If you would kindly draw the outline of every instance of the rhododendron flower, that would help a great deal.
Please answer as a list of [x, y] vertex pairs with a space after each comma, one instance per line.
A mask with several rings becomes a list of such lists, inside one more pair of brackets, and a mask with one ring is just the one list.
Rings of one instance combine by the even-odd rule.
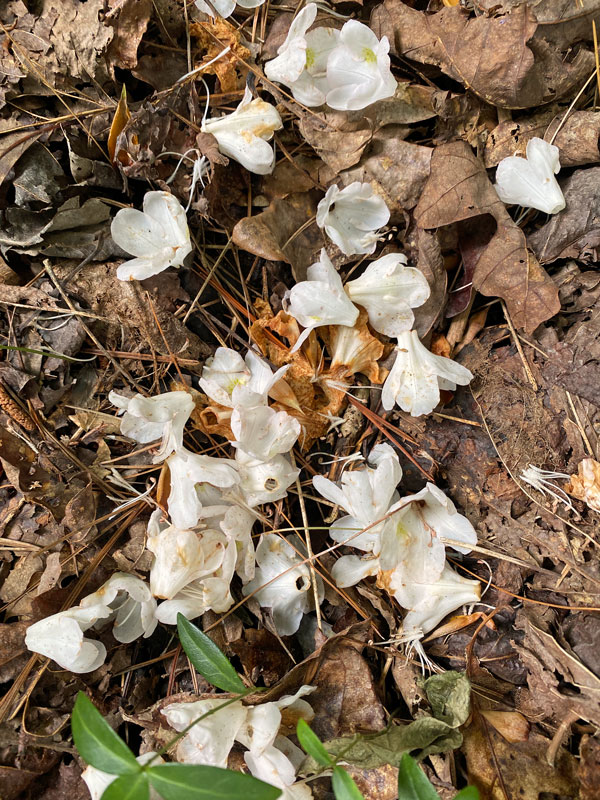
[[326, 102], [332, 108], [345, 111], [362, 109], [377, 101], [394, 95], [398, 84], [390, 72], [389, 42], [385, 35], [380, 41], [369, 27], [355, 20], [348, 20], [341, 29], [338, 43], [327, 59], [327, 90]]
[[440, 401], [440, 389], [455, 389], [457, 385], [467, 385], [474, 377], [469, 370], [450, 359], [433, 354], [420, 342], [417, 332], [413, 330], [399, 334], [398, 340], [396, 360], [384, 384], [382, 392], [382, 404], [385, 410], [391, 410], [395, 403], [404, 411], [409, 412], [413, 417], [431, 413]]
[[421, 270], [407, 266], [407, 259], [403, 254], [393, 253], [384, 256], [372, 262], [360, 277], [345, 284], [345, 291], [352, 301], [368, 310], [369, 324], [377, 331], [391, 337], [397, 337], [403, 332], [411, 329], [414, 321], [414, 315], [411, 309], [424, 305], [430, 294], [430, 287]]
[[231, 487], [240, 480], [233, 461], [229, 459], [211, 457], [192, 453], [183, 447], [167, 459], [170, 475], [171, 489], [167, 503], [170, 517], [177, 528], [186, 529], [195, 527], [201, 514], [202, 505], [194, 488], [197, 483], [205, 482], [221, 488]]
[[289, 486], [294, 483], [299, 473], [299, 469], [293, 467], [283, 455], [278, 455], [266, 462], [256, 459], [239, 448], [236, 451], [236, 461], [240, 478], [240, 489], [248, 506], [252, 508], [263, 503], [274, 502], [286, 496]]
[[266, 398], [268, 394], [289, 368], [287, 365], [280, 368], [274, 373], [266, 362], [250, 350], [246, 354], [245, 359], [238, 353], [231, 348], [219, 347], [212, 358], [207, 359], [199, 382], [200, 386], [210, 399], [226, 407], [233, 407], [232, 393], [237, 386], [246, 386], [254, 392], [262, 395]]
[[307, 33], [308, 29], [314, 22], [317, 12], [317, 4], [311, 3], [301, 10], [291, 24], [285, 41], [278, 51], [278, 56], [265, 64], [265, 74], [270, 80], [282, 83], [290, 88], [295, 99], [308, 107], [323, 105], [328, 88], [326, 69], [328, 57], [337, 44], [340, 34], [338, 30], [326, 27], [319, 27]]
[[188, 530], [181, 530], [173, 526], [161, 524], [160, 519], [162, 513], [160, 508], [152, 514], [148, 526], [147, 548], [155, 555], [150, 574], [150, 588], [154, 597], [171, 599], [192, 581], [215, 572], [223, 562], [226, 544], [223, 534], [219, 531], [209, 529], [200, 531]]
[[283, 125], [280, 115], [274, 106], [258, 98], [253, 100], [250, 92], [247, 87], [243, 99], [234, 112], [224, 116], [207, 120], [202, 123], [201, 131], [215, 136], [221, 153], [234, 159], [251, 172], [262, 175], [271, 173], [275, 163], [275, 153], [269, 142], [275, 131], [281, 129]]
[[282, 790], [279, 800], [310, 800], [313, 796], [312, 791], [309, 786], [301, 782], [295, 784], [296, 772], [303, 760], [304, 754], [300, 751], [300, 757], [295, 764], [289, 757], [289, 752], [285, 753], [276, 747], [270, 747], [258, 755], [249, 750], [244, 756], [251, 773], [255, 777]]
[[161, 272], [170, 266], [181, 267], [185, 258], [192, 250], [185, 210], [174, 196], [164, 191], [152, 191], [146, 193], [143, 202], [143, 212], [132, 208], [121, 209], [116, 215], [111, 224], [111, 235], [116, 244], [124, 250], [137, 257], [120, 265], [117, 270], [117, 277], [121, 280], [143, 280]]
[[559, 148], [537, 137], [534, 137], [528, 141], [526, 148], [526, 158], [513, 156], [502, 159], [497, 167], [495, 188], [499, 197], [504, 203], [518, 205], [539, 210], [549, 214], [555, 214], [565, 208], [565, 200], [561, 189], [554, 176], [560, 171]]
[[307, 280], [299, 283], [286, 293], [283, 302], [286, 312], [295, 318], [305, 329], [294, 346], [293, 351], [298, 349], [313, 329], [326, 325], [341, 325], [353, 327], [360, 313], [345, 293], [341, 279], [323, 248], [320, 254], [320, 261], [307, 268]]
[[130, 399], [112, 390], [109, 394], [109, 401], [119, 408], [119, 414], [123, 414], [121, 422], [121, 432], [133, 440], [143, 444], [162, 438], [161, 447], [154, 457], [154, 463], [161, 461], [174, 451], [182, 448], [184, 427], [194, 408], [194, 401], [191, 395], [184, 391], [174, 391], [148, 398], [138, 394]]
[[102, 665], [106, 657], [106, 647], [100, 642], [86, 638], [82, 635], [100, 620], [108, 618], [113, 613], [104, 602], [83, 608], [78, 606], [45, 618], [28, 627], [25, 637], [25, 646], [31, 651], [52, 659], [61, 667], [75, 673], [85, 673], [94, 671]]
[[110, 619], [114, 620], [112, 633], [118, 642], [129, 643], [141, 636], [148, 637], [154, 632], [157, 622], [155, 616], [156, 604], [149, 587], [145, 582], [135, 576], [118, 571], [95, 592], [83, 598], [80, 604], [81, 608], [96, 607], [100, 604], [105, 604], [111, 612]]
[[[301, 559], [289, 543], [275, 534], [264, 534], [257, 547], [256, 554], [257, 567], [254, 580], [243, 586], [244, 595], [253, 594], [260, 605], [271, 608], [274, 624], [279, 634], [283, 636], [291, 635], [297, 631], [304, 613], [310, 611], [312, 594], [309, 590], [311, 586], [310, 570], [306, 563], [302, 563]], [[317, 578], [319, 595], [322, 599], [323, 593], [322, 582]]]
[[299, 421], [284, 411], [276, 411], [268, 406], [264, 396], [252, 391], [247, 386], [239, 386], [234, 389], [232, 397], [234, 405], [230, 423], [236, 441], [232, 443], [234, 447], [243, 449], [247, 454], [263, 461], [268, 461], [276, 455], [289, 452], [300, 435], [301, 427]]
[[379, 229], [389, 221], [390, 213], [385, 201], [374, 193], [370, 184], [356, 181], [341, 190], [335, 184], [329, 187], [324, 198], [317, 204], [316, 221], [319, 227], [323, 228], [329, 237], [345, 255], [362, 254], [372, 254], [376, 248]]
[[266, 0], [236, 0], [211, 0], [212, 9], [204, 0], [195, 0], [195, 4], [198, 10], [214, 18], [216, 13], [224, 18], [230, 17], [237, 5], [244, 9], [252, 9], [261, 6]]
[[[118, 776], [107, 773], [88, 765], [81, 775], [82, 780], [85, 782], [91, 796], [91, 800], [101, 800], [104, 793], [107, 788]], [[158, 756], [153, 750], [137, 757], [136, 760], [140, 765], [144, 765], [152, 761], [153, 765], [157, 765], [165, 763], [163, 758]], [[160, 796], [154, 789], [150, 788], [149, 800], [161, 800]]]

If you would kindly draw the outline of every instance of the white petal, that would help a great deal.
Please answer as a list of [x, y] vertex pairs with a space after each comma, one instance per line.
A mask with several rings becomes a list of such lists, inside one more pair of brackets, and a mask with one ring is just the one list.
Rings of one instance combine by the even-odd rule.
[[235, 9], [236, 4], [235, 0], [211, 0], [211, 3], [215, 10], [214, 10], [203, 0], [195, 0], [196, 7], [202, 12], [214, 18], [215, 17], [215, 11], [222, 17], [225, 18], [229, 17]]
[[212, 714], [194, 725], [179, 744], [177, 752], [179, 760], [190, 764], [201, 764], [225, 768], [227, 764], [227, 759], [235, 741], [238, 731], [244, 722], [248, 711], [239, 701], [219, 710], [213, 711], [223, 702], [219, 698], [202, 700], [191, 703], [174, 703], [163, 708], [161, 712], [174, 730], [180, 732], [193, 722], [211, 710]]
[[344, 588], [356, 585], [359, 581], [369, 576], [377, 575], [379, 568], [379, 558], [364, 558], [354, 555], [346, 555], [339, 558], [335, 563], [331, 572], [332, 576], [338, 587]]
[[299, 469], [293, 468], [288, 460], [281, 454], [266, 462], [254, 458], [240, 448], [236, 450], [236, 457], [240, 478], [240, 488], [249, 507], [282, 499], [287, 495], [287, 489], [296, 479], [299, 473]]
[[118, 211], [111, 224], [111, 235], [114, 241], [126, 252], [138, 257], [150, 258], [165, 246], [162, 236], [162, 230], [144, 213], [136, 209], [126, 208]]
[[513, 156], [503, 159], [497, 167], [495, 188], [501, 200], [508, 204], [516, 204], [537, 209], [550, 214], [559, 213], [565, 206], [564, 196], [554, 176], [560, 170], [559, 151], [557, 147], [546, 142], [536, 136], [528, 142], [526, 150], [527, 159]]
[[390, 213], [384, 200], [373, 192], [371, 185], [366, 183], [354, 182], [340, 191], [337, 187], [331, 186], [317, 207], [316, 220], [318, 225], [324, 228], [329, 237], [345, 255], [372, 253], [376, 248], [378, 229], [389, 222]]

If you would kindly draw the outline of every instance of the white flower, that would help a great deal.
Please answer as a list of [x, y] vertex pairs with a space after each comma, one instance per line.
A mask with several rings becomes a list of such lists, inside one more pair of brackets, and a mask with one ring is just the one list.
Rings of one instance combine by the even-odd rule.
[[212, 134], [217, 140], [220, 152], [236, 160], [249, 171], [262, 175], [271, 173], [275, 163], [275, 153], [268, 141], [272, 138], [274, 131], [282, 128], [283, 124], [277, 108], [261, 99], [252, 100], [250, 91], [247, 87], [243, 99], [235, 111], [230, 114], [202, 122], [201, 131]]
[[[244, 586], [243, 593], [247, 595], [253, 593], [260, 605], [271, 608], [275, 627], [281, 636], [293, 635], [298, 629], [304, 613], [309, 611], [312, 592], [308, 594], [311, 586], [310, 570], [306, 563], [302, 563], [300, 558], [289, 543], [275, 534], [263, 534], [256, 551], [256, 561], [258, 565], [254, 580]], [[319, 596], [323, 596], [322, 584], [317, 577]]]
[[182, 530], [195, 527], [201, 514], [202, 504], [195, 490], [196, 483], [206, 482], [220, 488], [232, 487], [239, 479], [233, 460], [228, 459], [211, 457], [192, 453], [183, 447], [167, 459], [170, 475], [171, 489], [167, 503], [170, 515], [174, 525]]
[[232, 397], [234, 405], [230, 423], [236, 441], [232, 443], [234, 447], [242, 449], [249, 455], [262, 461], [268, 461], [276, 455], [289, 452], [300, 435], [301, 427], [299, 421], [282, 410], [278, 412], [266, 405], [266, 398], [244, 386], [239, 386], [234, 389]]
[[390, 71], [389, 44], [387, 37], [378, 40], [375, 34], [365, 25], [355, 20], [350, 20], [342, 27], [338, 44], [328, 57], [327, 64], [327, 79], [328, 89], [326, 101], [330, 107], [339, 110], [360, 110], [377, 101], [394, 95], [397, 83]]
[[457, 384], [466, 386], [474, 377], [469, 370], [450, 359], [433, 354], [422, 345], [415, 330], [403, 332], [398, 337], [397, 355], [393, 366], [384, 384], [381, 398], [384, 409], [391, 410], [395, 403], [404, 411], [409, 412], [413, 417], [431, 413], [440, 401], [440, 389], [455, 389]]
[[[234, 12], [236, 5], [236, 0], [211, 0], [212, 8], [203, 0], [195, 0], [196, 7], [202, 12], [214, 18], [215, 16], [215, 10], [222, 18], [227, 18]], [[237, 0], [237, 5], [245, 9], [252, 9], [261, 6], [266, 0]]]
[[414, 315], [411, 309], [423, 305], [430, 295], [430, 289], [426, 278], [420, 270], [406, 266], [407, 260], [403, 254], [394, 253], [386, 255], [372, 262], [360, 277], [347, 283], [344, 289], [352, 301], [366, 309], [371, 326], [377, 331], [391, 337], [398, 337], [403, 331], [411, 330], [414, 320]]
[[244, 757], [252, 775], [256, 778], [281, 789], [280, 800], [310, 800], [313, 796], [312, 791], [309, 786], [304, 783], [294, 784], [296, 769], [288, 757], [278, 747], [271, 747], [258, 755], [251, 751], [245, 752]]
[[270, 80], [282, 83], [290, 88], [295, 99], [308, 107], [323, 105], [328, 88], [326, 69], [328, 57], [337, 44], [340, 34], [338, 30], [326, 27], [319, 27], [308, 33], [308, 29], [314, 22], [317, 12], [317, 7], [313, 2], [300, 11], [290, 26], [286, 39], [278, 51], [278, 56], [265, 64], [265, 74]]
[[379, 229], [388, 223], [390, 212], [384, 200], [374, 193], [370, 184], [356, 181], [341, 190], [335, 184], [329, 187], [324, 198], [318, 204], [316, 215], [316, 222], [345, 255], [373, 253], [376, 247]]
[[161, 272], [170, 266], [181, 267], [185, 258], [192, 250], [185, 211], [177, 199], [166, 191], [152, 191], [146, 193], [143, 202], [143, 212], [130, 208], [122, 209], [116, 214], [111, 226], [111, 235], [116, 244], [124, 250], [137, 257], [120, 265], [117, 271], [117, 277], [121, 280], [143, 280]]
[[266, 362], [249, 349], [244, 360], [238, 352], [229, 348], [219, 347], [212, 358], [207, 359], [202, 372], [202, 376], [199, 381], [200, 386], [209, 398], [226, 407], [233, 407], [232, 393], [237, 386], [245, 386], [266, 398], [268, 394], [289, 368], [287, 365], [280, 368], [274, 373]]
[[96, 607], [100, 604], [106, 605], [111, 612], [110, 618], [114, 621], [113, 634], [117, 641], [124, 643], [130, 643], [140, 636], [149, 637], [154, 631], [158, 622], [155, 617], [156, 603], [147, 584], [140, 579], [127, 573], [117, 572], [96, 591], [82, 599], [80, 604], [82, 608]]
[[83, 637], [83, 633], [93, 626], [101, 619], [105, 619], [113, 613], [104, 602], [83, 608], [78, 606], [50, 616], [35, 623], [26, 630], [25, 645], [31, 651], [52, 659], [61, 667], [75, 673], [87, 673], [98, 669], [104, 662], [106, 655], [106, 649], [103, 643]]
[[559, 149], [540, 138], [534, 137], [528, 141], [526, 148], [526, 159], [516, 156], [504, 158], [497, 167], [495, 188], [499, 197], [504, 203], [518, 205], [539, 210], [549, 214], [555, 214], [565, 208], [564, 196], [554, 176], [560, 171]]
[[173, 526], [160, 524], [161, 513], [160, 508], [151, 515], [148, 527], [147, 547], [155, 556], [150, 575], [150, 588], [154, 597], [171, 599], [190, 583], [195, 580], [215, 572], [223, 562], [226, 546], [226, 540], [221, 532], [209, 529], [201, 531], [181, 530]]
[[[182, 614], [189, 619], [194, 619], [209, 610], [224, 614], [233, 604], [233, 599], [230, 592], [230, 585], [235, 569], [237, 557], [237, 550], [235, 542], [226, 543], [226, 537], [223, 537], [224, 552], [220, 566], [213, 573], [189, 583], [171, 599], [167, 600], [159, 605], [156, 612], [156, 619], [165, 624], [176, 624], [178, 612]], [[213, 536], [218, 532], [212, 531]]]
[[142, 444], [162, 439], [161, 446], [154, 458], [155, 464], [183, 446], [183, 434], [185, 425], [194, 408], [194, 401], [191, 395], [184, 391], [174, 391], [148, 398], [138, 394], [131, 398], [120, 395], [113, 390], [109, 394], [109, 401], [119, 408], [119, 414], [124, 414], [121, 421], [121, 432], [128, 437]]
[[295, 481], [299, 473], [299, 469], [293, 467], [283, 455], [278, 455], [266, 462], [254, 458], [238, 447], [235, 457], [240, 478], [240, 489], [248, 506], [252, 508], [263, 503], [274, 502], [286, 496], [288, 487]]
[[297, 284], [285, 294], [283, 303], [286, 312], [295, 318], [305, 329], [292, 350], [297, 350], [312, 330], [320, 326], [333, 325], [353, 326], [358, 318], [359, 312], [345, 293], [341, 279], [323, 248], [320, 254], [320, 261], [307, 268], [307, 280]]
[[[177, 747], [177, 759], [185, 763], [200, 764], [226, 768], [228, 757], [239, 731], [246, 719], [248, 712], [248, 707], [242, 705], [240, 700], [216, 711], [195, 724], [179, 743]], [[174, 703], [166, 706], [161, 712], [176, 731], [181, 732], [196, 719], [223, 704], [223, 700], [217, 697], [189, 703]]]
[[[82, 780], [85, 782], [91, 796], [91, 800], [101, 800], [103, 793], [107, 788], [118, 776], [109, 774], [88, 765], [81, 775]], [[165, 764], [164, 760], [153, 751], [151, 751], [135, 758], [140, 765], [144, 765], [152, 761], [153, 765]], [[149, 800], [160, 800], [160, 797], [154, 789], [150, 788]]]

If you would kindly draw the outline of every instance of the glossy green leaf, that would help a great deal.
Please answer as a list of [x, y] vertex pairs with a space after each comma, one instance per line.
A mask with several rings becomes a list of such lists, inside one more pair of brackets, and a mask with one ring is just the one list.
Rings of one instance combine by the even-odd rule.
[[281, 794], [281, 790], [246, 774], [216, 767], [200, 765], [188, 765], [171, 763], [147, 768], [146, 772], [153, 788], [166, 800], [276, 800]]
[[142, 769], [125, 743], [109, 725], [86, 695], [79, 691], [73, 711], [71, 723], [73, 739], [78, 752], [87, 763], [104, 772], [119, 776], [138, 772]]
[[134, 775], [133, 774], [123, 775], [119, 777], [109, 785], [101, 796], [101, 800], [149, 800], [149, 785], [147, 776], [143, 771]]
[[478, 790], [474, 785], [466, 787], [456, 794], [454, 800], [480, 800], [480, 796]]
[[336, 800], [364, 800], [362, 793], [359, 790], [354, 781], [347, 771], [337, 765], [333, 770], [332, 779], [332, 786]]
[[307, 754], [311, 756], [320, 766], [327, 766], [332, 765], [333, 761], [323, 744], [317, 736], [311, 729], [304, 719], [300, 719], [297, 724], [296, 733], [300, 744]]
[[208, 682], [224, 691], [234, 693], [245, 693], [246, 688], [228, 659], [211, 639], [181, 614], [179, 613], [177, 617], [178, 632], [182, 647], [195, 668]]
[[439, 800], [439, 796], [431, 783], [423, 771], [414, 758], [405, 752], [400, 762], [398, 780], [398, 800]]

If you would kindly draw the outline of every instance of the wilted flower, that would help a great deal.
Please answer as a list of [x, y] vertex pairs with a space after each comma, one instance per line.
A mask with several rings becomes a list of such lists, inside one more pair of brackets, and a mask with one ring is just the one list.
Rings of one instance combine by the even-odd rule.
[[[578, 465], [578, 474], [573, 474], [570, 478], [570, 482], [565, 488], [576, 498], [584, 501], [589, 507], [595, 511], [600, 512], [600, 466], [599, 462], [591, 458], [584, 458]], [[560, 476], [560, 472], [556, 475]]]
[[265, 396], [252, 391], [246, 386], [239, 386], [234, 389], [232, 397], [234, 405], [230, 425], [236, 441], [232, 443], [234, 447], [241, 448], [249, 455], [267, 462], [276, 455], [289, 452], [300, 435], [301, 427], [299, 421], [284, 411], [277, 411], [267, 405]]
[[[107, 788], [118, 776], [109, 774], [88, 765], [81, 775], [82, 780], [85, 782], [91, 796], [91, 800], [101, 800], [102, 796]], [[163, 764], [164, 760], [153, 751], [151, 751], [135, 758], [140, 765], [145, 765], [151, 761], [155, 765]], [[160, 795], [158, 795], [154, 789], [150, 788], [149, 800], [160, 800]]]
[[286, 312], [292, 316], [306, 329], [294, 345], [294, 350], [298, 349], [312, 330], [320, 326], [333, 325], [353, 326], [360, 313], [345, 293], [341, 279], [323, 248], [320, 254], [320, 261], [307, 268], [307, 280], [298, 283], [286, 293], [283, 302]]
[[295, 99], [306, 106], [318, 106], [324, 103], [328, 87], [326, 71], [327, 59], [339, 40], [339, 30], [326, 27], [320, 27], [306, 33], [315, 20], [317, 12], [316, 4], [310, 3], [300, 11], [291, 24], [285, 41], [278, 51], [278, 56], [265, 64], [265, 74], [270, 80], [282, 83], [290, 88]]
[[[298, 629], [304, 613], [309, 611], [312, 593], [308, 594], [311, 584], [310, 571], [308, 565], [303, 562], [289, 543], [275, 534], [263, 534], [256, 551], [256, 561], [258, 565], [254, 580], [244, 586], [243, 591], [245, 595], [253, 593], [260, 605], [271, 608], [274, 624], [279, 634], [285, 636], [294, 634]], [[319, 595], [323, 595], [322, 583], [317, 578]]]
[[287, 371], [288, 366], [283, 366], [274, 373], [266, 362], [249, 349], [244, 359], [234, 349], [219, 347], [212, 358], [206, 360], [199, 383], [204, 392], [214, 401], [226, 407], [233, 407], [234, 403], [232, 397], [234, 389], [238, 386], [246, 386], [254, 392], [266, 397], [271, 390]]
[[110, 619], [114, 621], [112, 632], [117, 641], [124, 643], [130, 643], [140, 636], [149, 637], [154, 631], [158, 622], [155, 617], [156, 603], [148, 586], [145, 582], [135, 576], [118, 571], [95, 592], [83, 598], [80, 604], [82, 608], [96, 607], [100, 604], [105, 604], [111, 612]]
[[275, 163], [275, 153], [268, 141], [272, 138], [274, 131], [284, 127], [276, 107], [258, 98], [253, 100], [250, 91], [247, 87], [243, 99], [234, 112], [219, 118], [213, 118], [202, 123], [201, 131], [215, 136], [221, 153], [234, 159], [251, 172], [262, 175], [271, 173]]
[[293, 467], [283, 455], [278, 455], [266, 462], [256, 459], [238, 448], [235, 457], [240, 478], [240, 489], [248, 506], [252, 508], [263, 503], [274, 502], [286, 496], [288, 487], [295, 481], [299, 473], [299, 469]]
[[376, 247], [379, 229], [389, 221], [390, 213], [385, 201], [374, 193], [370, 184], [356, 181], [341, 190], [335, 184], [329, 187], [324, 198], [318, 204], [316, 215], [316, 222], [345, 255], [373, 253]]
[[513, 156], [502, 159], [497, 167], [495, 188], [500, 199], [505, 203], [518, 205], [539, 210], [549, 214], [555, 214], [565, 208], [564, 196], [554, 176], [560, 171], [559, 148], [537, 137], [534, 137], [528, 141], [526, 148], [526, 158]]
[[28, 627], [25, 637], [25, 645], [31, 651], [52, 659], [61, 667], [75, 673], [84, 673], [94, 671], [102, 665], [106, 657], [106, 647], [100, 642], [86, 638], [82, 635], [100, 620], [108, 618], [113, 613], [104, 602], [83, 608], [78, 606], [45, 618]]
[[411, 309], [423, 305], [430, 295], [430, 287], [421, 270], [407, 266], [407, 259], [403, 254], [393, 253], [384, 256], [372, 262], [360, 277], [345, 284], [345, 291], [352, 301], [368, 310], [369, 324], [377, 331], [391, 337], [397, 337], [403, 332], [411, 329], [414, 321], [414, 315]]
[[147, 548], [155, 555], [150, 574], [150, 588], [154, 597], [171, 599], [192, 581], [215, 572], [223, 561], [226, 546], [226, 542], [221, 532], [209, 529], [200, 531], [188, 530], [181, 530], [173, 526], [160, 524], [161, 513], [160, 508], [152, 514], [148, 526]]
[[250, 750], [244, 756], [251, 773], [256, 778], [277, 787], [282, 790], [279, 800], [310, 800], [313, 796], [312, 791], [307, 784], [300, 782], [295, 785], [296, 772], [304, 758], [304, 754], [290, 742], [287, 743], [301, 754], [296, 764], [290, 760], [289, 746], [286, 753], [274, 746], [268, 748], [258, 756]]
[[205, 482], [220, 488], [230, 487], [237, 483], [239, 479], [234, 462], [229, 459], [212, 457], [192, 453], [183, 447], [167, 459], [170, 475], [171, 489], [167, 503], [170, 517], [177, 528], [186, 529], [195, 527], [201, 514], [202, 504], [195, 490], [195, 484]]
[[399, 334], [396, 359], [384, 384], [381, 398], [384, 409], [391, 410], [395, 403], [404, 411], [409, 412], [413, 417], [431, 413], [440, 401], [440, 389], [455, 389], [457, 384], [466, 386], [474, 377], [469, 370], [450, 359], [433, 354], [422, 345], [416, 331], [412, 330]]
[[116, 244], [124, 250], [137, 257], [120, 265], [117, 270], [117, 277], [121, 280], [143, 280], [161, 272], [170, 266], [181, 267], [185, 258], [192, 250], [185, 211], [177, 199], [166, 191], [152, 191], [146, 193], [143, 202], [143, 212], [132, 208], [121, 209], [116, 215], [111, 224], [111, 235]]
[[236, 0], [210, 0], [213, 9], [203, 0], [195, 0], [195, 4], [198, 10], [214, 18], [216, 13], [224, 18], [229, 17], [235, 10], [236, 4], [242, 8], [247, 9], [252, 9], [261, 6], [266, 0]]
[[185, 425], [194, 408], [194, 401], [191, 395], [184, 391], [174, 391], [148, 398], [138, 394], [130, 399], [111, 390], [108, 400], [120, 409], [118, 413], [123, 415], [121, 422], [121, 432], [133, 440], [143, 444], [162, 438], [161, 446], [154, 458], [155, 464], [183, 446], [183, 434]]
[[369, 27], [355, 20], [348, 20], [341, 29], [338, 43], [327, 59], [327, 90], [326, 102], [332, 108], [345, 111], [362, 109], [377, 101], [394, 95], [398, 84], [390, 72], [389, 43], [387, 37], [383, 36], [380, 41]]

